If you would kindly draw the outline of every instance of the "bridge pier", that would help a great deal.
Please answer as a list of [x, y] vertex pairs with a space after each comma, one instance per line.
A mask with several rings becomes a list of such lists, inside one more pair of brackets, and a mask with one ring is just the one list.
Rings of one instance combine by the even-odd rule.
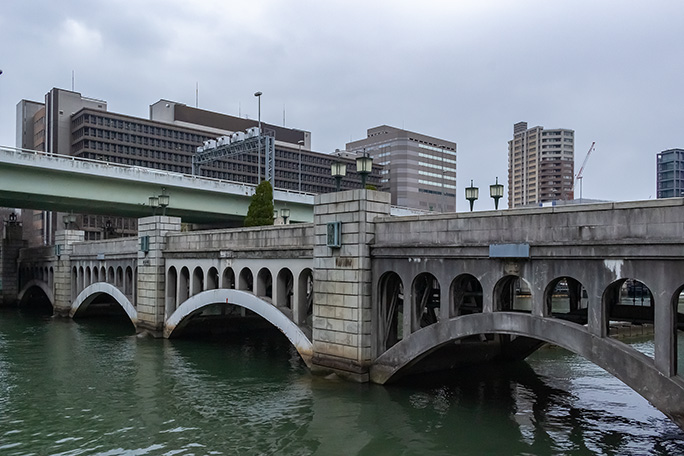
[[72, 263], [70, 258], [74, 248], [73, 243], [84, 241], [85, 231], [77, 230], [60, 230], [55, 233], [55, 254], [57, 258], [54, 274], [54, 314], [60, 316], [69, 316], [72, 303], [75, 298], [77, 293], [76, 278], [72, 271]]
[[[390, 194], [364, 189], [318, 195], [315, 197], [314, 216], [314, 270], [313, 369], [323, 371], [333, 371], [345, 377], [358, 381], [369, 381], [369, 366], [372, 362], [371, 344], [372, 338], [372, 298], [371, 291], [372, 287], [370, 247], [374, 234], [374, 220], [376, 216], [390, 214]], [[341, 222], [341, 244], [340, 248], [328, 247], [328, 222]]]
[[137, 326], [138, 330], [147, 330], [156, 337], [162, 337], [164, 328], [166, 300], [165, 271], [165, 259], [163, 253], [167, 241], [166, 234], [181, 231], [181, 221], [180, 217], [154, 216], [138, 219], [138, 229], [139, 241], [137, 285], [138, 292], [136, 305], [138, 319]]
[[5, 221], [4, 232], [0, 249], [0, 306], [12, 306], [17, 304], [17, 297], [19, 290], [19, 279], [17, 259], [19, 255], [19, 250], [26, 247], [27, 242], [22, 239], [22, 224], [13, 218], [6, 222]]

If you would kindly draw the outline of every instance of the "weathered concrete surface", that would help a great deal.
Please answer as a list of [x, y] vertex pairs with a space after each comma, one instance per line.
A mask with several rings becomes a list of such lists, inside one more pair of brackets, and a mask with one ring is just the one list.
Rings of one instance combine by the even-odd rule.
[[239, 290], [215, 289], [201, 292], [185, 301], [167, 320], [164, 330], [164, 336], [168, 338], [173, 336], [174, 331], [181, 328], [191, 315], [210, 305], [218, 303], [227, 303], [242, 307], [258, 314], [277, 328], [289, 339], [307, 365], [311, 366], [312, 350], [312, 343], [303, 331], [287, 316], [278, 308], [249, 292]]
[[[372, 298], [371, 293], [372, 285], [370, 247], [374, 234], [374, 221], [378, 215], [390, 214], [389, 194], [366, 190], [354, 190], [316, 196], [314, 212], [315, 237], [314, 256], [314, 291], [315, 301], [313, 323], [314, 368], [332, 370], [355, 381], [368, 381], [368, 367], [372, 362], [371, 344], [372, 336]], [[327, 246], [327, 222], [341, 222], [341, 248], [332, 248]]]
[[138, 320], [137, 311], [133, 305], [123, 293], [116, 286], [103, 282], [97, 282], [85, 288], [75, 299], [68, 315], [73, 318], [80, 312], [84, 312], [95, 299], [101, 295], [106, 295], [114, 299], [122, 308], [128, 316], [133, 325], [137, 326]]
[[493, 312], [459, 317], [435, 324], [412, 334], [376, 359], [371, 369], [371, 381], [383, 384], [406, 368], [439, 347], [468, 336], [487, 333], [508, 334], [530, 337], [557, 345], [582, 356], [611, 373], [640, 394], [684, 429], [684, 379], [677, 376], [664, 376], [656, 367], [653, 360], [626, 345], [612, 339], [594, 336], [582, 326], [562, 321], [519, 313], [501, 312]]

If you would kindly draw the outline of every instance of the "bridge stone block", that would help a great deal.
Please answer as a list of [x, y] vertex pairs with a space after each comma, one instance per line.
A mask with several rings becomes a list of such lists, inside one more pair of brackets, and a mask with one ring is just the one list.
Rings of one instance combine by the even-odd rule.
[[[390, 209], [390, 195], [370, 190], [356, 190], [319, 195], [315, 198], [314, 219], [314, 288], [313, 365], [315, 369], [333, 371], [348, 378], [360, 381], [367, 381], [371, 357], [371, 275], [370, 244], [374, 238], [374, 222], [376, 217], [389, 215]], [[342, 247], [332, 249], [326, 245], [327, 222], [339, 221], [342, 225]]]
[[145, 236], [149, 236], [149, 252], [138, 251], [138, 297], [136, 305], [138, 314], [138, 328], [150, 331], [154, 336], [161, 336], [163, 331], [165, 312], [165, 262], [164, 253], [167, 243], [167, 234], [181, 231], [181, 219], [177, 217], [159, 216], [140, 218], [138, 224], [139, 241]]
[[72, 285], [72, 264], [71, 257], [74, 251], [74, 245], [75, 243], [84, 241], [85, 232], [78, 230], [63, 230], [55, 232], [55, 244], [60, 253], [57, 258], [54, 277], [55, 282], [54, 311], [55, 315], [65, 316], [69, 315], [72, 303], [76, 298], [76, 291]]
[[0, 247], [0, 306], [11, 306], [16, 304], [19, 287], [17, 264], [17, 259], [19, 255], [19, 250], [26, 247], [27, 242], [22, 240], [23, 230], [21, 223], [9, 221], [4, 225], [4, 233]]

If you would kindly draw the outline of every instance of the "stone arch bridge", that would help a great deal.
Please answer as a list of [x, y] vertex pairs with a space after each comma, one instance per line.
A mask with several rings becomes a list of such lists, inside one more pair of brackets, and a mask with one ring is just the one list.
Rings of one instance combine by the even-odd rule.
[[[684, 205], [683, 199], [454, 214], [390, 217], [389, 195], [365, 189], [316, 196], [313, 224], [191, 232], [181, 232], [180, 218], [158, 216], [139, 219], [139, 237], [84, 243], [82, 232], [74, 230], [57, 232], [56, 245], [27, 250], [17, 241], [16, 226], [7, 226], [2, 255], [17, 258], [14, 284], [6, 266], [3, 270], [3, 303], [22, 302], [39, 296], [51, 303], [56, 313], [74, 317], [91, 312], [119, 312], [141, 329], [167, 338], [194, 332], [220, 331], [255, 318], [281, 329], [311, 369], [335, 372], [359, 381], [390, 382], [402, 377], [480, 361], [526, 357], [544, 343], [552, 343], [579, 354], [615, 375], [684, 428], [684, 362], [677, 348], [684, 338]], [[652, 338], [652, 350], [638, 351], [619, 337], [637, 331]]]

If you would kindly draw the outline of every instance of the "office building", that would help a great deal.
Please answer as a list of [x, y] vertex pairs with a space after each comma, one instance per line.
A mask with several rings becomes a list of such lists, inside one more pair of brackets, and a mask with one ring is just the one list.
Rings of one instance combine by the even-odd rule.
[[684, 197], [684, 149], [668, 149], [657, 154], [657, 198]]
[[574, 131], [567, 129], [552, 129], [546, 130], [540, 126], [528, 128], [527, 122], [519, 122], [514, 125], [514, 135], [512, 140], [508, 142], [508, 208], [536, 205], [559, 200], [565, 201], [574, 199], [573, 187], [574, 171]]
[[[153, 168], [175, 173], [192, 174], [192, 156], [204, 141], [259, 125], [257, 121], [204, 110], [167, 100], [161, 100], [151, 105], [149, 119], [108, 112], [106, 101], [83, 97], [80, 93], [54, 88], [45, 96], [45, 104], [22, 99], [17, 106], [17, 147], [126, 165]], [[311, 135], [308, 131], [286, 128], [261, 122], [263, 133], [275, 137], [275, 188], [314, 193], [334, 192], [337, 184], [331, 174], [331, 164], [338, 160], [346, 161], [348, 172], [342, 183], [342, 189], [360, 188], [361, 182], [355, 171], [355, 161], [350, 158], [341, 158], [311, 150]], [[205, 177], [256, 185], [265, 170], [265, 157], [261, 154], [259, 164], [256, 154], [242, 154], [203, 165], [199, 173]], [[102, 215], [79, 215], [75, 226], [86, 231], [86, 240], [92, 240], [134, 234], [137, 230], [136, 221]], [[52, 233], [63, 224], [60, 214], [36, 211], [29, 224], [41, 232], [29, 239], [32, 245], [52, 242]], [[381, 166], [375, 164], [367, 182], [375, 186], [379, 184]]]
[[442, 212], [452, 212], [456, 210], [457, 143], [385, 125], [367, 129], [367, 138], [347, 143], [346, 150], [351, 152], [368, 153], [374, 161], [384, 166], [379, 189], [391, 193], [392, 205]]

